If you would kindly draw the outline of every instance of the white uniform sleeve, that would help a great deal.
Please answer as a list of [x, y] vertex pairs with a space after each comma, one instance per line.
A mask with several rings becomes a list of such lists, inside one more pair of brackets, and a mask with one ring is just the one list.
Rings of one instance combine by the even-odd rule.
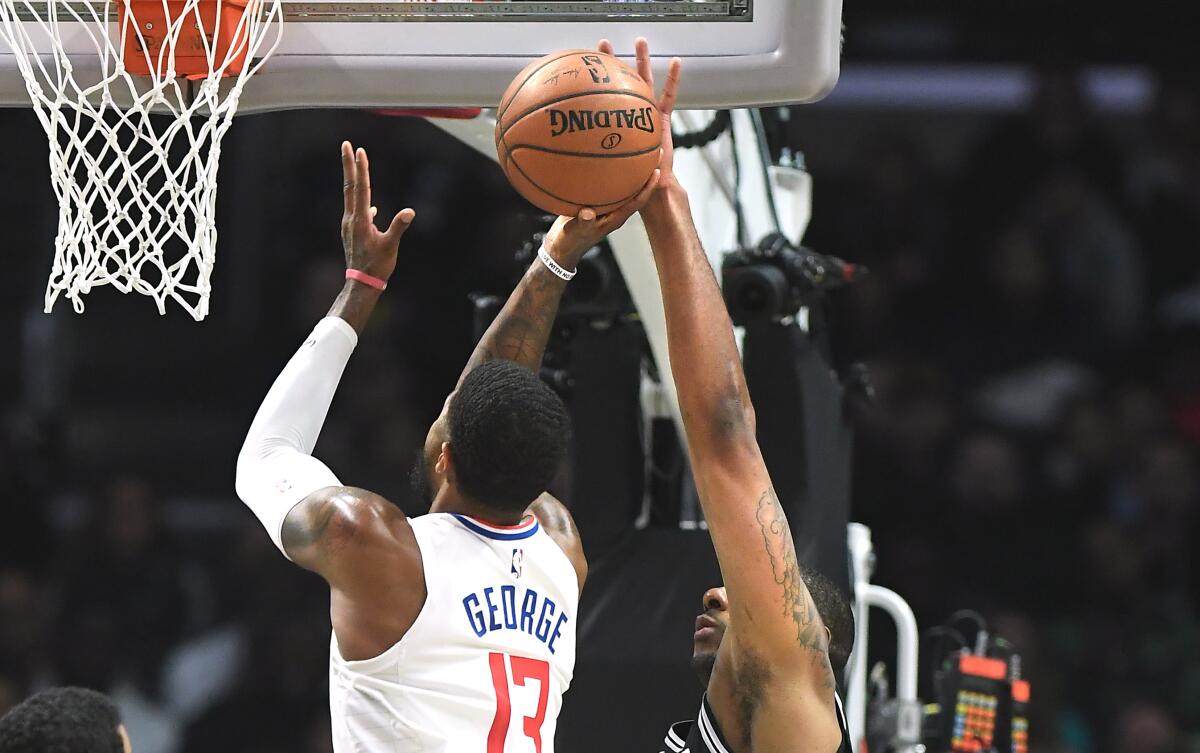
[[253, 421], [237, 461], [236, 493], [259, 519], [275, 544], [287, 557], [280, 538], [284, 519], [293, 507], [314, 492], [341, 483], [325, 464], [311, 456], [342, 374], [357, 343], [357, 333], [340, 317], [328, 317], [321, 320], [273, 384]]

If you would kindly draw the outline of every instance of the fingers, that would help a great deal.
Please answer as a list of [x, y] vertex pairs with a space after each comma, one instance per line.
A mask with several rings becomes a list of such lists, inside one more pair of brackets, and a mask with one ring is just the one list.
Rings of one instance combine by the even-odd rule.
[[637, 63], [637, 70], [642, 79], [653, 89], [654, 83], [649, 44], [646, 38], [640, 36], [635, 43], [635, 47]]
[[581, 226], [585, 228], [595, 221], [598, 216], [594, 209], [584, 207], [574, 216], [561, 216], [559, 222], [563, 225], [564, 229], [573, 232], [577, 231]]
[[341, 145], [341, 157], [343, 169], [344, 187], [344, 213], [348, 215], [352, 214], [355, 206], [356, 176], [356, 167], [354, 153], [350, 142], [344, 140]]
[[630, 215], [635, 211], [639, 210], [649, 201], [658, 185], [661, 175], [661, 170], [656, 169], [653, 173], [642, 190], [634, 200], [625, 205], [623, 210], [629, 210]]
[[398, 213], [393, 219], [385, 234], [389, 243], [396, 243], [400, 240], [411, 225], [415, 218], [415, 211], [410, 208], [405, 208]]
[[671, 60], [668, 69], [667, 79], [659, 103], [659, 110], [665, 115], [669, 115], [673, 112], [677, 99], [682, 67], [682, 60], [677, 57]]
[[562, 231], [565, 235], [573, 237], [577, 235], [587, 236], [593, 233], [593, 225], [599, 217], [594, 209], [584, 207], [574, 217], [562, 216], [556, 222], [556, 227], [561, 226]]
[[610, 55], [615, 55], [612, 43], [607, 39], [601, 39], [598, 45], [598, 50], [602, 53]]
[[370, 217], [371, 195], [369, 165], [366, 151], [360, 147], [355, 153], [355, 163], [357, 170], [357, 183], [354, 206], [356, 215], [363, 217]]
[[655, 169], [650, 178], [636, 197], [615, 210], [603, 218], [603, 227], [606, 233], [610, 232], [622, 226], [632, 215], [638, 211], [649, 201], [658, 185], [661, 175], [661, 170]]

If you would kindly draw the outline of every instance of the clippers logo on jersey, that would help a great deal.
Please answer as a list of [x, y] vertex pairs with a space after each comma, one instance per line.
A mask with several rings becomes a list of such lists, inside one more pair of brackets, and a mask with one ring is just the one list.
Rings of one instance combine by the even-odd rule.
[[471, 593], [461, 600], [472, 631], [481, 638], [490, 632], [502, 630], [524, 632], [544, 643], [552, 655], [556, 650], [556, 643], [570, 618], [552, 599], [541, 596], [537, 591], [509, 584], [495, 587], [488, 587], [479, 592]]
[[611, 78], [602, 57], [595, 55], [586, 55], [581, 58], [595, 83], [610, 83]]
[[519, 548], [514, 548], [513, 553], [511, 567], [511, 573], [520, 578], [523, 572], [524, 556], [524, 550]]
[[569, 110], [549, 109], [551, 136], [556, 137], [570, 133], [583, 132], [595, 129], [635, 129], [648, 133], [655, 133], [656, 129], [651, 107], [604, 110]]

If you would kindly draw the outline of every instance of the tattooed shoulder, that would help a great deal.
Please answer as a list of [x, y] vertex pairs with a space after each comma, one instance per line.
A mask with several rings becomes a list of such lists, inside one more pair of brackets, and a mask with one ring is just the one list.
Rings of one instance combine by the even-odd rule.
[[358, 521], [354, 511], [368, 504], [368, 500], [361, 499], [348, 490], [343, 489], [333, 493], [323, 490], [312, 495], [293, 508], [285, 518], [281, 532], [281, 538], [285, 551], [294, 558], [314, 554], [319, 550], [331, 553], [342, 548], [359, 533]]

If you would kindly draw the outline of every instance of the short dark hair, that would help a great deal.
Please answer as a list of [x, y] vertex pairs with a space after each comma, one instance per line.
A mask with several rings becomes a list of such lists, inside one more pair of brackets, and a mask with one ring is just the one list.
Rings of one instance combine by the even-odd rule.
[[117, 706], [109, 699], [97, 691], [74, 687], [48, 689], [30, 697], [0, 718], [0, 753], [44, 753], [49, 750], [58, 753], [123, 753], [123, 744], [117, 729], [121, 723]]
[[830, 642], [828, 652], [831, 667], [838, 676], [843, 672], [853, 648], [855, 636], [855, 622], [850, 602], [844, 592], [827, 577], [807, 567], [802, 567], [802, 578], [823, 622], [830, 632]]
[[479, 365], [467, 375], [451, 400], [448, 413], [449, 440], [458, 486], [469, 496], [484, 506], [506, 513], [521, 512], [550, 484], [565, 457], [570, 435], [570, 419], [563, 401], [531, 371], [511, 361], [498, 360]]

